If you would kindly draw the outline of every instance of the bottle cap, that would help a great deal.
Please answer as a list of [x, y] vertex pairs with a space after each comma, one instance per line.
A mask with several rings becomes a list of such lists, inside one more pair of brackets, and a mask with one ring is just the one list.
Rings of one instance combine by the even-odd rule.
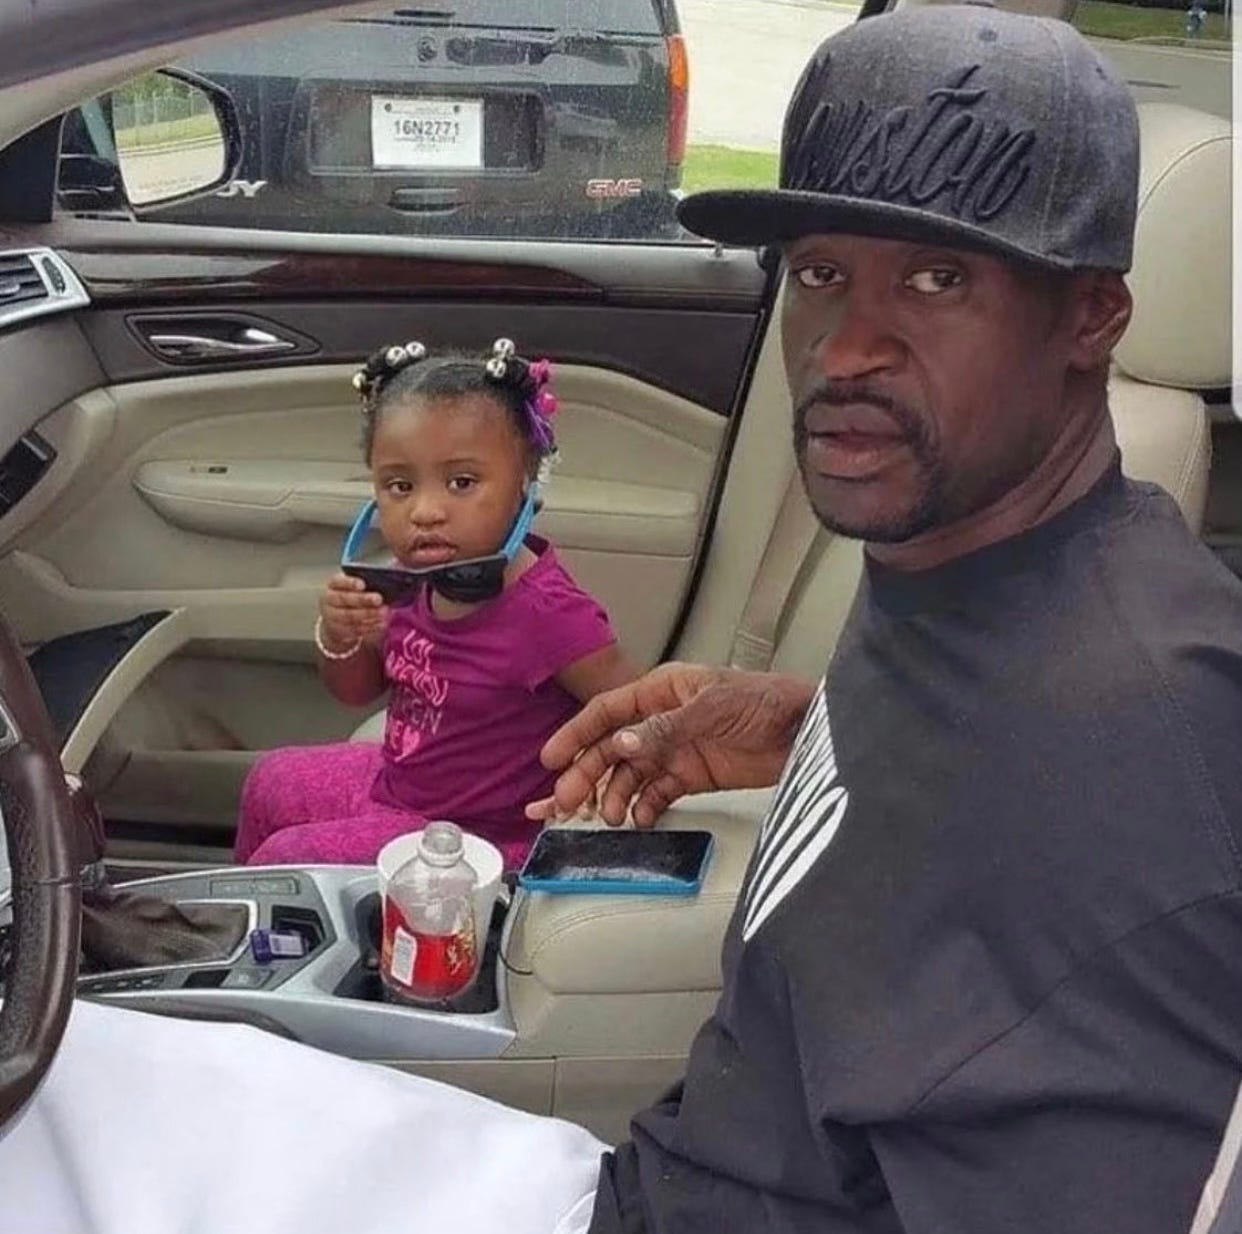
[[456, 824], [446, 821], [436, 821], [428, 824], [420, 836], [420, 856], [430, 865], [442, 867], [452, 866], [462, 858], [464, 853], [464, 844], [461, 830]]

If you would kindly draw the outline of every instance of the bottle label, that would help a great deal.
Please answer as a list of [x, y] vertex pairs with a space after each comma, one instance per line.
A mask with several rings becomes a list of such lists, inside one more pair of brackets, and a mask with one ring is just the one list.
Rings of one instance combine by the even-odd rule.
[[467, 913], [464, 927], [451, 934], [426, 934], [412, 928], [399, 906], [387, 896], [384, 903], [381, 955], [381, 973], [396, 989], [414, 999], [432, 1001], [450, 998], [464, 990], [474, 977], [477, 960], [473, 927]]
[[406, 986], [412, 985], [414, 980], [415, 962], [418, 950], [417, 940], [401, 926], [397, 925], [394, 930], [390, 976], [400, 984]]

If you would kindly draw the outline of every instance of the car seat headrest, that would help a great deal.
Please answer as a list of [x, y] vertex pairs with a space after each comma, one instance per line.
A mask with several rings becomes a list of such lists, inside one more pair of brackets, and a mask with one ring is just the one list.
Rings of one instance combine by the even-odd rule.
[[1116, 364], [1127, 375], [1145, 383], [1199, 390], [1229, 386], [1231, 375], [1231, 127], [1225, 119], [1176, 104], [1152, 103], [1139, 106], [1141, 151], [1139, 200], [1134, 265], [1128, 279], [1135, 301], [1133, 320], [1116, 353]]

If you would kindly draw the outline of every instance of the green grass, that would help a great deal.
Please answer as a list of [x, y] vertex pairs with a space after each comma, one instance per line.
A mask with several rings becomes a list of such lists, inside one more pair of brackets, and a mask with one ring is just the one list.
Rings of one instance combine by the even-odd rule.
[[[1179, 8], [1143, 8], [1100, 0], [1083, 0], [1075, 13], [1074, 25], [1086, 36], [1127, 40], [1138, 39], [1186, 39], [1186, 6]], [[1209, 13], [1201, 32], [1188, 42], [1209, 41], [1228, 41], [1230, 32], [1222, 14]]]
[[120, 131], [116, 133], [117, 148], [122, 150], [170, 144], [220, 136], [220, 123], [214, 113], [205, 113], [179, 120], [157, 123]]
[[715, 145], [693, 145], [688, 148], [683, 166], [682, 187], [686, 193], [716, 188], [760, 188], [776, 186], [778, 177], [778, 155], [774, 152], [744, 150]]

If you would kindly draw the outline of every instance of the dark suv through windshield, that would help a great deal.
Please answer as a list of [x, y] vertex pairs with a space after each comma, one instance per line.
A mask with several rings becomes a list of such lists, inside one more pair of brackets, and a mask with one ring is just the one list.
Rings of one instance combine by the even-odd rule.
[[162, 221], [344, 232], [581, 238], [638, 238], [676, 235], [673, 213], [686, 139], [688, 68], [673, 0], [464, 0], [450, 0], [238, 43], [182, 63], [231, 91], [244, 129], [244, 159], [237, 177], [221, 194], [159, 212]]

